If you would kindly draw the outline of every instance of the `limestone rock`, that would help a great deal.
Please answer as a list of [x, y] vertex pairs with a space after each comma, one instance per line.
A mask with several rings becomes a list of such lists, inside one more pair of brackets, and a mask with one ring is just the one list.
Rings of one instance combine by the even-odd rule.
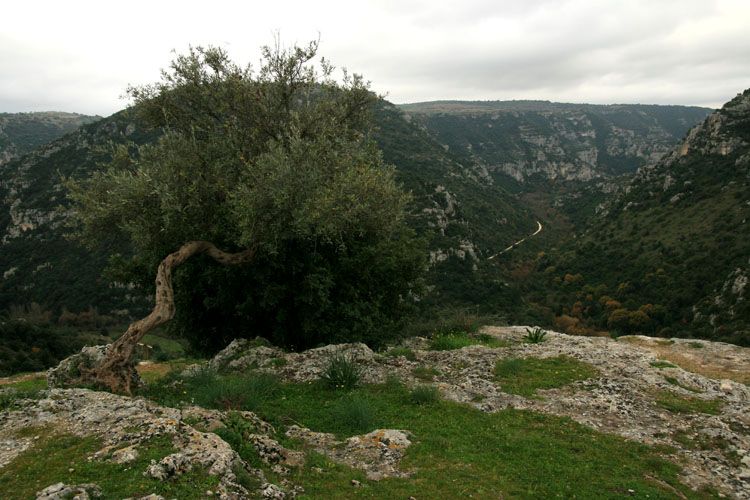
[[87, 500], [101, 497], [101, 491], [97, 484], [93, 484], [67, 485], [61, 482], [51, 485], [36, 493], [36, 500]]

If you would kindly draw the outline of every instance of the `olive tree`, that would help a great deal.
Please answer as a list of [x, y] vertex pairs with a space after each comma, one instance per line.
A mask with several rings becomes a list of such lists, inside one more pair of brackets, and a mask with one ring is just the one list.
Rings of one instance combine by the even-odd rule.
[[[216, 48], [195, 48], [176, 58], [157, 84], [128, 88], [135, 109], [146, 122], [162, 131], [159, 141], [142, 147], [124, 146], [117, 148], [109, 165], [88, 179], [67, 182], [83, 242], [94, 245], [109, 237], [128, 241], [137, 257], [156, 266], [154, 309], [144, 318], [131, 324], [125, 333], [108, 348], [104, 360], [91, 367], [81, 367], [79, 382], [97, 383], [119, 392], [130, 392], [134, 369], [133, 352], [137, 343], [149, 330], [175, 317], [173, 274], [178, 266], [199, 253], [222, 265], [235, 266], [275, 258], [290, 241], [311, 242], [343, 251], [354, 242], [398, 240], [415, 250], [414, 236], [405, 229], [404, 215], [408, 197], [394, 179], [394, 168], [385, 164], [370, 134], [372, 107], [377, 99], [360, 76], [344, 73], [340, 83], [333, 79], [333, 68], [324, 60], [314, 64], [318, 46], [315, 42], [301, 48], [263, 47], [263, 59], [257, 71], [234, 64], [223, 50]], [[423, 264], [413, 251], [396, 280], [416, 280]]]

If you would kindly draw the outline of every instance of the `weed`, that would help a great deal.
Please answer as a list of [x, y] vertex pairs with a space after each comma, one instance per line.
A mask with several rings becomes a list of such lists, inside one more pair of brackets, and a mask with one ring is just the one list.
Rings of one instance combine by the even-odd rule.
[[410, 392], [410, 401], [415, 404], [420, 405], [426, 405], [436, 403], [440, 398], [440, 394], [438, 388], [432, 385], [418, 385]]
[[704, 348], [704, 344], [702, 342], [692, 341], [690, 342], [688, 342], [688, 346], [692, 348]]
[[410, 361], [415, 361], [416, 357], [415, 353], [411, 349], [403, 347], [394, 347], [385, 354], [390, 357], [397, 357], [402, 356]]
[[576, 381], [588, 379], [597, 375], [596, 369], [588, 364], [566, 356], [559, 356], [552, 358], [512, 358], [499, 360], [496, 364], [494, 372], [496, 381], [500, 383], [504, 392], [528, 396], [532, 396], [539, 389], [548, 389], [560, 387]]
[[440, 375], [440, 372], [432, 366], [428, 367], [420, 366], [412, 369], [412, 375], [416, 378], [420, 380], [426, 381], [430, 381], [434, 380], [434, 377]]
[[336, 389], [351, 390], [359, 385], [361, 377], [361, 370], [354, 359], [340, 354], [331, 358], [328, 365], [321, 376], [321, 380], [331, 389]]
[[543, 342], [547, 333], [547, 332], [539, 327], [535, 327], [532, 329], [526, 327], [526, 334], [524, 340], [528, 343], [532, 343], [534, 344]]
[[281, 357], [279, 358], [275, 358], [270, 361], [271, 365], [275, 367], [281, 367], [285, 366], [289, 363], [288, 362], [285, 358]]
[[665, 368], [677, 368], [677, 366], [667, 361], [663, 360], [661, 360], [651, 361], [650, 366], [660, 369]]

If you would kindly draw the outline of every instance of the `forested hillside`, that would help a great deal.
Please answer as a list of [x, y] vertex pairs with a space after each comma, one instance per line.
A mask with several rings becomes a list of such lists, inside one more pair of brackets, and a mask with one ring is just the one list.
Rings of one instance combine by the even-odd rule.
[[655, 333], [665, 336], [697, 336], [746, 344], [750, 343], [750, 308], [746, 288], [750, 255], [748, 220], [750, 216], [750, 89], [738, 96], [691, 131], [683, 143], [657, 164], [640, 170], [622, 195], [613, 200], [600, 216], [591, 221], [586, 232], [578, 240], [555, 255], [547, 255], [536, 263], [541, 280], [531, 297], [535, 303], [544, 304], [554, 312], [558, 326], [572, 332], [590, 329]]

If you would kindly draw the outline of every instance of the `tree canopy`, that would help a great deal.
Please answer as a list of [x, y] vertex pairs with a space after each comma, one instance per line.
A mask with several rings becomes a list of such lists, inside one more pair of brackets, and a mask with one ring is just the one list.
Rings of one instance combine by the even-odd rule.
[[392, 333], [424, 268], [424, 245], [404, 223], [409, 197], [395, 181], [393, 167], [386, 165], [371, 135], [371, 111], [377, 99], [361, 76], [344, 73], [340, 83], [333, 78], [333, 68], [325, 59], [314, 65], [318, 47], [316, 41], [304, 47], [265, 47], [259, 70], [233, 63], [223, 49], [197, 47], [175, 58], [158, 83], [128, 89], [136, 111], [147, 124], [162, 131], [158, 142], [140, 147], [122, 146], [115, 149], [111, 163], [90, 178], [68, 182], [82, 241], [97, 246], [104, 238], [129, 242], [134, 256], [121, 262], [126, 278], [143, 283], [165, 257], [189, 241], [206, 241], [227, 252], [246, 252], [242, 267], [222, 268], [201, 257], [185, 263], [175, 275], [175, 328], [188, 335], [196, 347], [214, 351], [235, 336], [263, 335], [290, 347], [301, 348], [333, 340], [364, 340], [375, 344], [385, 330]]

